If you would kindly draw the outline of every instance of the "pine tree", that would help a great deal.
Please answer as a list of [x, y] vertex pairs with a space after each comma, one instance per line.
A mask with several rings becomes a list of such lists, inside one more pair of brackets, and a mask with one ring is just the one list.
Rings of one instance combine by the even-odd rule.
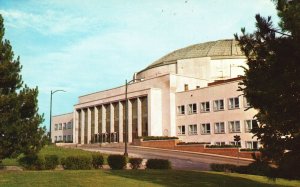
[[20, 58], [14, 59], [14, 54], [9, 41], [4, 39], [4, 35], [5, 31], [2, 17], [0, 13], [0, 88], [0, 161], [5, 158], [17, 156], [22, 153], [27, 154], [33, 154], [38, 152], [42, 148], [43, 144], [42, 138], [44, 133], [44, 129], [38, 126], [43, 122], [43, 116], [38, 114], [38, 102], [37, 98], [38, 94], [38, 88], [31, 89], [23, 83], [21, 73], [22, 66], [20, 64]]
[[245, 78], [241, 84], [240, 90], [243, 91], [251, 106], [259, 111], [256, 116], [261, 125], [252, 131], [257, 138], [263, 143], [262, 156], [266, 159], [272, 161], [279, 166], [279, 170], [282, 176], [293, 178], [300, 178], [300, 80], [300, 0], [291, 1], [285, 0], [276, 1], [278, 13], [281, 20], [278, 29], [274, 27], [270, 17], [266, 18], [256, 15], [256, 31], [253, 33], [246, 33], [243, 27], [241, 36], [235, 34], [235, 38], [238, 40], [242, 50], [246, 54], [248, 68], [245, 69]]

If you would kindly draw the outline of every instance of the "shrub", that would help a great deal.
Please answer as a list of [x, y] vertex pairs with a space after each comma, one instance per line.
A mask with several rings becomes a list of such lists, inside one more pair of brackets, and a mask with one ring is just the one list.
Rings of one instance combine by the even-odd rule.
[[36, 155], [37, 154], [29, 154], [31, 155], [26, 155], [22, 157], [18, 160], [19, 164], [26, 169], [31, 170], [41, 170], [45, 169], [45, 161], [44, 157]]
[[103, 155], [99, 154], [93, 154], [92, 157], [92, 163], [93, 167], [97, 169], [97, 168], [101, 168], [104, 163], [104, 160]]
[[161, 159], [149, 159], [146, 164], [147, 169], [171, 169], [171, 164], [169, 160]]
[[127, 162], [126, 157], [122, 155], [109, 155], [107, 159], [107, 161], [111, 169], [122, 169], [126, 166]]
[[130, 157], [129, 162], [131, 165], [132, 170], [133, 169], [137, 169], [141, 167], [142, 162], [142, 158], [131, 158]]
[[74, 170], [78, 170], [91, 169], [92, 167], [92, 161], [91, 157], [87, 156], [69, 156], [63, 160], [63, 166], [65, 169]]
[[201, 145], [206, 144], [210, 144], [210, 142], [180, 142], [176, 144], [179, 145], [188, 145], [199, 144], [203, 144]]
[[206, 148], [236, 148], [241, 146], [231, 145], [206, 145]]
[[143, 141], [156, 140], [169, 140], [180, 139], [178, 137], [174, 137], [162, 136], [146, 136], [141, 138], [143, 138]]
[[216, 164], [212, 163], [214, 164], [210, 164], [210, 167], [212, 171], [225, 172], [229, 172], [227, 171], [233, 172], [236, 170], [234, 169], [238, 166], [231, 164]]
[[56, 155], [46, 155], [45, 158], [45, 169], [55, 169], [59, 163], [59, 157]]

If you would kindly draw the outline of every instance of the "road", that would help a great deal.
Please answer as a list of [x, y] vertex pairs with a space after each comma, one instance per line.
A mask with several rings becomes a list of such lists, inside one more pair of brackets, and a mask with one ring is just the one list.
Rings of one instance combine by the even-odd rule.
[[[130, 157], [139, 157], [147, 159], [154, 158], [166, 159], [170, 160], [174, 169], [202, 170], [209, 170], [209, 164], [214, 163], [230, 164], [241, 165], [247, 165], [252, 162], [250, 160], [230, 158], [221, 156], [217, 156], [201, 154], [197, 153], [190, 153], [178, 151], [161, 149], [151, 148], [147, 148], [132, 146], [128, 146], [128, 152]], [[83, 147], [85, 146], [79, 148], [90, 151], [94, 151], [111, 154], [124, 154], [124, 147], [119, 146], [117, 147]]]

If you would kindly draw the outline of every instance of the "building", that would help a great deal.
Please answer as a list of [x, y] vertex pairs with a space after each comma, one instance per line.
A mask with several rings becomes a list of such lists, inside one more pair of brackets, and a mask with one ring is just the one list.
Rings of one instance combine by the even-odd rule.
[[[133, 79], [127, 87], [128, 107], [128, 142], [139, 136], [177, 136], [182, 140], [188, 142], [206, 142], [217, 144], [232, 143], [234, 134], [239, 134], [242, 139], [242, 147], [257, 147], [257, 141], [253, 140], [249, 129], [243, 128], [257, 123], [252, 121], [255, 114], [253, 108], [244, 112], [242, 93], [237, 91], [238, 87], [239, 77], [245, 73], [241, 66], [246, 67], [246, 59], [243, 55], [235, 40], [220, 40], [190, 46], [171, 52], [133, 75]], [[118, 87], [81, 96], [80, 95], [78, 103], [74, 105], [73, 117], [74, 121], [73, 135], [74, 143], [85, 144], [96, 142], [124, 142], [125, 132], [125, 122], [126, 104], [125, 99], [126, 85]]]
[[73, 113], [66, 113], [68, 114], [63, 114], [55, 116], [52, 117], [52, 120], [53, 124], [51, 134], [53, 143], [54, 142], [73, 142]]

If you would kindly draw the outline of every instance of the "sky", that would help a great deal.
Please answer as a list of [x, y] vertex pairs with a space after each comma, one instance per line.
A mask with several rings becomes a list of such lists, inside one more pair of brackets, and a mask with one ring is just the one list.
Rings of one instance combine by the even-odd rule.
[[240, 33], [240, 28], [245, 27], [247, 32], [252, 32], [255, 28], [255, 14], [259, 13], [264, 16], [271, 16], [276, 27], [278, 19], [275, 7], [271, 0], [83, 0], [0, 0], [0, 13], [4, 18], [5, 33], [4, 37], [10, 41], [14, 51], [15, 57], [20, 56], [20, 60], [23, 67], [22, 72], [23, 81], [30, 87], [39, 87], [39, 113], [44, 115], [45, 120], [42, 125], [49, 128], [50, 110], [50, 96], [51, 90], [63, 90], [67, 92], [56, 92], [53, 96], [52, 115], [73, 112], [73, 107], [78, 101], [79, 96], [123, 85], [126, 79], [131, 80], [133, 73], [141, 70], [156, 60], [170, 52], [193, 44], [232, 38], [234, 33]]

